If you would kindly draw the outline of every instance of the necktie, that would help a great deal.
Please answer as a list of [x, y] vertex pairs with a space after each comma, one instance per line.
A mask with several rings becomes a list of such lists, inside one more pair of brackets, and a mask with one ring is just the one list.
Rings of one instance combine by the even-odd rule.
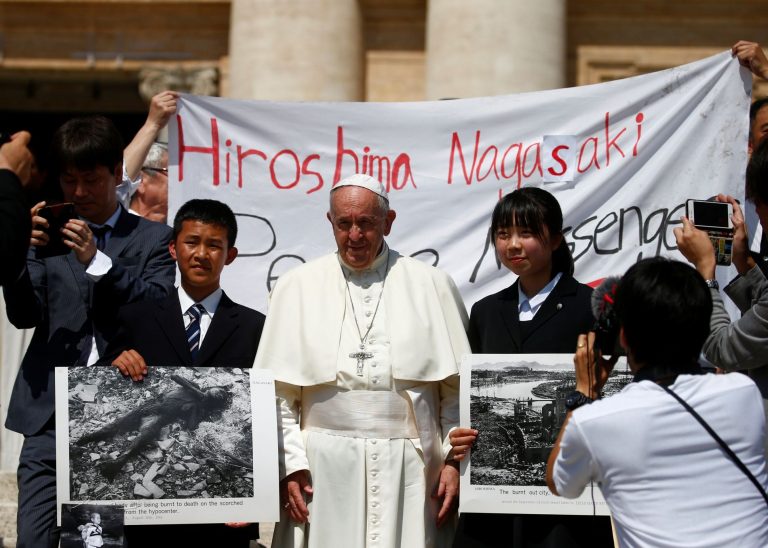
[[100, 251], [104, 250], [106, 243], [106, 235], [111, 229], [110, 225], [97, 226], [93, 225], [89, 225], [91, 230], [94, 235], [96, 242], [97, 249]]
[[196, 358], [199, 348], [201, 330], [200, 321], [201, 315], [205, 312], [205, 308], [199, 304], [195, 304], [187, 310], [191, 320], [186, 329], [186, 333], [189, 349], [193, 362]]

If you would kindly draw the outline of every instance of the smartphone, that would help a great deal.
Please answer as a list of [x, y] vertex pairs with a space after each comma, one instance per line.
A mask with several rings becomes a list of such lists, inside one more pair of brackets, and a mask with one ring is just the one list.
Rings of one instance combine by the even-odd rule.
[[732, 220], [733, 208], [730, 203], [704, 200], [698, 200], [688, 199], [686, 203], [686, 215], [696, 227], [707, 232], [710, 238], [715, 252], [716, 264], [726, 266], [731, 264], [732, 260], [733, 226]]
[[43, 230], [49, 235], [49, 241], [47, 245], [36, 247], [35, 254], [38, 259], [43, 258], [64, 255], [70, 252], [70, 248], [64, 244], [61, 232], [61, 228], [71, 219], [76, 217], [74, 206], [72, 203], [61, 203], [44, 207], [39, 210], [38, 215], [46, 219], [49, 223], [49, 227]]
[[733, 208], [730, 203], [713, 201], [688, 199], [686, 202], [686, 215], [691, 222], [698, 228], [708, 231], [733, 231], [732, 217], [733, 213]]

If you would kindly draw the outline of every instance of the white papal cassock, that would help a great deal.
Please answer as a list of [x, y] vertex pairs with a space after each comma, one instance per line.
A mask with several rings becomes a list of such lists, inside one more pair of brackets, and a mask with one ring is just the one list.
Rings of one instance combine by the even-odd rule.
[[[453, 523], [436, 530], [437, 501], [430, 496], [436, 491], [440, 470], [450, 450], [448, 431], [458, 425], [458, 361], [470, 350], [465, 334], [467, 317], [460, 295], [450, 277], [437, 269], [387, 249], [387, 245], [368, 270], [356, 272], [341, 264], [337, 254], [328, 255], [282, 275], [270, 298], [269, 311], [255, 366], [274, 370], [281, 426], [281, 478], [298, 470], [310, 469], [314, 494], [309, 504], [310, 522], [306, 527], [292, 521], [284, 509], [275, 533], [272, 546], [413, 548], [451, 545]], [[373, 355], [360, 363], [349, 355], [356, 352], [370, 325], [364, 351]]]

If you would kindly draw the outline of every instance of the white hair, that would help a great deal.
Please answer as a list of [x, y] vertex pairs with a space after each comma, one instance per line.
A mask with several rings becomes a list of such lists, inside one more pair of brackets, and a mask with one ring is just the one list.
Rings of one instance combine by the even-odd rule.
[[167, 145], [162, 143], [154, 142], [151, 146], [147, 154], [143, 163], [143, 166], [154, 168], [167, 168]]

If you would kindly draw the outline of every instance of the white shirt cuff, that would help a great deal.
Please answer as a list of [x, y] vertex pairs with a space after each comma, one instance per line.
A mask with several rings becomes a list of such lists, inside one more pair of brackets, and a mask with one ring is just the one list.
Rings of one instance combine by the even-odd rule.
[[98, 282], [104, 275], [108, 273], [112, 266], [111, 258], [102, 252], [98, 250], [97, 251], [86, 269], [86, 275], [95, 282]]

